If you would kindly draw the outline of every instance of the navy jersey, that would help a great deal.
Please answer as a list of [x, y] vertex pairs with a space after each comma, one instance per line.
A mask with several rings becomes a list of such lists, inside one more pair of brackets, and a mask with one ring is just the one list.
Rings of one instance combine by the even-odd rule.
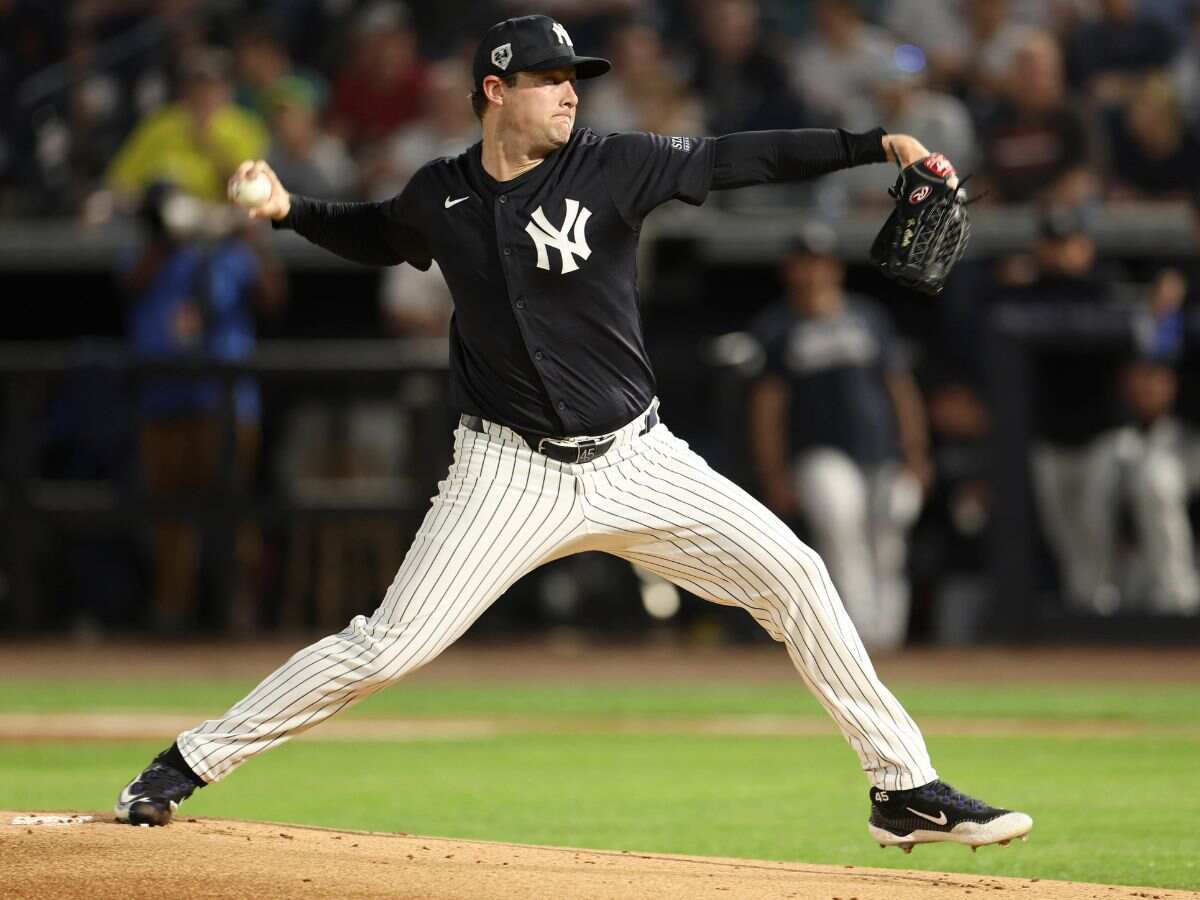
[[886, 386], [886, 374], [906, 368], [906, 362], [888, 318], [878, 306], [864, 298], [848, 298], [841, 314], [825, 317], [801, 317], [783, 303], [762, 314], [755, 328], [766, 349], [766, 372], [787, 381], [790, 393], [789, 413], [791, 448], [794, 452], [817, 446], [840, 448], [859, 463], [870, 465], [896, 458], [898, 450], [894, 413]]
[[[456, 157], [434, 160], [417, 171], [401, 193], [381, 206], [386, 234], [380, 235], [379, 262], [405, 261], [424, 269], [437, 260], [456, 304], [451, 326], [451, 401], [457, 408], [535, 435], [599, 434], [620, 427], [650, 405], [656, 385], [643, 340], [636, 280], [636, 253], [641, 222], [651, 210], [674, 197], [697, 205], [707, 197], [713, 171], [713, 139], [626, 133], [601, 136], [582, 128], [539, 165], [509, 182], [496, 182], [482, 168], [480, 143]], [[309, 237], [302, 197], [288, 223]], [[311, 230], [327, 233], [327, 214]]]
[[670, 137], [644, 133], [598, 134], [583, 128], [539, 164], [515, 179], [498, 183], [482, 169], [482, 143], [456, 157], [434, 160], [417, 171], [400, 195], [380, 203], [332, 203], [293, 195], [289, 214], [275, 226], [289, 228], [349, 260], [390, 266], [404, 261], [425, 270], [436, 259], [456, 304], [451, 329], [451, 400], [457, 408], [535, 436], [598, 435], [623, 425], [647, 407], [656, 389], [644, 343], [638, 305], [635, 255], [644, 216], [669, 199], [701, 204], [709, 191], [807, 178], [884, 158], [882, 129], [856, 135], [840, 129], [808, 129], [739, 133], [712, 138]]

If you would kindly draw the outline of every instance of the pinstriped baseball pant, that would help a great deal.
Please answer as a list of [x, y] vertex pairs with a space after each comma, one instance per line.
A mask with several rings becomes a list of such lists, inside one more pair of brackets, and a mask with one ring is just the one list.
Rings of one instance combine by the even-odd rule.
[[892, 790], [916, 787], [936, 778], [920, 730], [878, 678], [821, 559], [760, 503], [709, 466], [661, 423], [640, 437], [642, 416], [619, 431], [613, 445], [602, 457], [584, 464], [560, 463], [532, 451], [518, 435], [503, 426], [484, 422], [485, 434], [458, 427], [452, 464], [383, 602], [370, 617], [356, 616], [345, 629], [299, 651], [224, 715], [182, 733], [176, 741], [186, 761], [205, 781], [218, 781], [248, 759], [308, 729], [428, 663], [455, 641], [518, 578], [541, 564], [579, 551], [598, 550], [614, 554], [712, 602], [744, 607], [776, 641], [782, 641], [803, 681], [827, 710], [857, 755], [873, 786]]

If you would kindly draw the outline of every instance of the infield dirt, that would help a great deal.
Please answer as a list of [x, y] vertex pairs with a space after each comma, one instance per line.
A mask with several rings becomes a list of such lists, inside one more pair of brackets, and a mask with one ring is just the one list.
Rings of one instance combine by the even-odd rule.
[[774, 862], [545, 847], [211, 819], [179, 819], [167, 828], [135, 828], [113, 822], [109, 813], [90, 813], [96, 820], [80, 825], [9, 825], [18, 812], [0, 811], [0, 895], [22, 897], [103, 898], [123, 896], [231, 898], [306, 897], [385, 897], [430, 900], [512, 900], [530, 898], [724, 898], [742, 900], [765, 898], [888, 900], [947, 900], [977, 895], [1028, 900], [1167, 900], [1197, 896], [1192, 892], [1014, 878]]

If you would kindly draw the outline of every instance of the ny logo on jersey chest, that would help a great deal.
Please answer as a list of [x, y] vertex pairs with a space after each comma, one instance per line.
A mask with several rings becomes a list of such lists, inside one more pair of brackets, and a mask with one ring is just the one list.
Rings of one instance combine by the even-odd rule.
[[562, 259], [561, 275], [576, 271], [579, 267], [575, 260], [576, 255], [586, 261], [592, 253], [586, 239], [586, 226], [592, 211], [580, 206], [577, 200], [566, 198], [566, 213], [562, 226], [557, 228], [551, 224], [540, 206], [533, 212], [525, 230], [534, 241], [537, 253], [537, 268], [549, 271], [550, 266], [548, 249], [552, 247], [560, 252]]

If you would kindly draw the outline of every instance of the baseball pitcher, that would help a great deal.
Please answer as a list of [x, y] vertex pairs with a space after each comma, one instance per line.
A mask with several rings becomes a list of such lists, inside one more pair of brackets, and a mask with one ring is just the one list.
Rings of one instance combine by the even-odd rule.
[[[790, 130], [697, 137], [576, 130], [576, 80], [601, 76], [611, 68], [607, 60], [577, 55], [565, 27], [545, 16], [509, 18], [488, 30], [474, 57], [474, 102], [483, 138], [459, 156], [431, 161], [391, 201], [337, 204], [290, 194], [263, 161], [245, 162], [230, 182], [231, 197], [246, 178], [269, 178], [270, 195], [250, 212], [348, 259], [378, 265], [440, 266], [453, 297], [451, 396], [462, 415], [454, 436], [454, 459], [393, 582], [372, 616], [356, 616], [344, 630], [299, 651], [226, 713], [183, 732], [120, 792], [115, 815], [133, 824], [165, 825], [181, 801], [250, 760], [432, 661], [522, 575], [551, 560], [590, 549], [612, 553], [713, 602], [741, 606], [785, 647], [799, 674], [841, 730], [871, 782], [869, 832], [881, 845], [911, 849], [917, 842], [952, 841], [974, 846], [1006, 842], [1031, 830], [1031, 817], [976, 801], [939, 780], [918, 727], [878, 678], [821, 559], [763, 505], [712, 469], [662, 422], [639, 319], [635, 263], [641, 223], [653, 209], [673, 198], [700, 205], [711, 191], [810, 178], [845, 167], [890, 161], [907, 168], [931, 156], [913, 137], [837, 130]], [[899, 238], [907, 274], [913, 262], [908, 238]], [[917, 216], [895, 223], [912, 236]]]

